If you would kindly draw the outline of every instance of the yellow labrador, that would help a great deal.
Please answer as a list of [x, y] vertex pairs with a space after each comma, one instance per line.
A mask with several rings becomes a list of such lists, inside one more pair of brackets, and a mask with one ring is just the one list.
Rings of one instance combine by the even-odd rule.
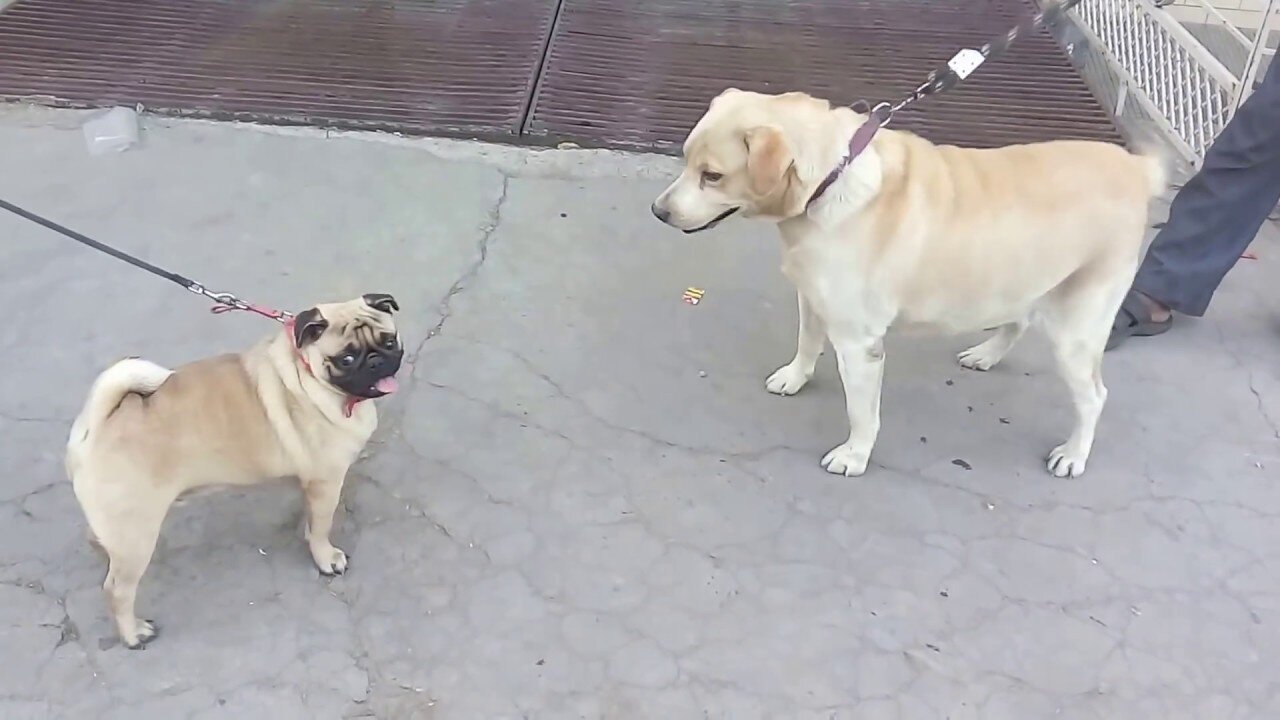
[[776, 221], [782, 237], [782, 270], [798, 290], [799, 336], [795, 358], [766, 379], [768, 392], [791, 396], [809, 381], [826, 340], [832, 341], [845, 393], [851, 435], [821, 460], [828, 472], [853, 476], [865, 472], [879, 428], [880, 391], [884, 364], [883, 338], [890, 327], [915, 326], [949, 334], [998, 327], [988, 340], [958, 354], [961, 366], [986, 371], [1000, 362], [1034, 318], [1049, 336], [1076, 409], [1076, 425], [1067, 440], [1049, 452], [1048, 468], [1058, 478], [1083, 474], [1107, 393], [1101, 377], [1102, 356], [1112, 322], [1137, 268], [1150, 200], [1166, 183], [1162, 160], [1101, 142], [1059, 141], [978, 150], [936, 145], [913, 134], [884, 128], [873, 134], [862, 128], [869, 117], [801, 93], [769, 95], [730, 89], [713, 100], [684, 143], [684, 172], [653, 202], [654, 215], [686, 233], [707, 229], [734, 214]]

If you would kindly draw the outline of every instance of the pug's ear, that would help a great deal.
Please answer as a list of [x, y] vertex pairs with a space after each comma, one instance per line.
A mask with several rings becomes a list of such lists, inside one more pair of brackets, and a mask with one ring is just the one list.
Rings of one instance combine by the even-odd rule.
[[776, 190], [794, 163], [794, 156], [788, 142], [779, 127], [765, 125], [752, 128], [746, 132], [744, 140], [748, 151], [747, 162], [749, 189], [756, 197], [766, 197]]
[[318, 340], [329, 326], [328, 322], [315, 307], [297, 314], [293, 322], [293, 333], [296, 346], [300, 349]]
[[392, 295], [383, 293], [373, 293], [363, 295], [363, 300], [370, 306], [382, 312], [390, 314], [394, 311], [399, 311], [400, 307]]

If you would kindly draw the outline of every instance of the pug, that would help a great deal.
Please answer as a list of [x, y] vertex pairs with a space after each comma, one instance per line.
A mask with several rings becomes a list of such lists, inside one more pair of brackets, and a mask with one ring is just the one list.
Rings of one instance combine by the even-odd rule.
[[67, 472], [88, 524], [91, 542], [104, 550], [110, 562], [103, 588], [121, 640], [128, 648], [139, 649], [157, 636], [157, 625], [134, 615], [137, 585], [150, 562], [167, 509], [183, 496], [201, 489], [258, 484], [270, 479], [297, 477], [304, 494], [307, 515], [304, 535], [315, 563], [323, 575], [343, 574], [349, 562], [345, 553], [330, 543], [330, 531], [346, 473], [376, 429], [377, 415], [372, 400], [395, 392], [404, 351], [391, 314], [400, 308], [390, 294], [368, 294], [346, 302], [318, 305], [287, 321], [284, 332], [273, 334], [245, 352], [208, 358], [170, 370], [138, 358], [123, 359], [99, 375], [70, 431], [65, 460]]

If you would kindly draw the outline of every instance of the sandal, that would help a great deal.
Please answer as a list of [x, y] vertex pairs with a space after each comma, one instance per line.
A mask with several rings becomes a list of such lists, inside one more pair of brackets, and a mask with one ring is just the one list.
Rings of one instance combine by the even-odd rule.
[[1130, 336], [1144, 337], [1158, 335], [1167, 331], [1172, 326], [1172, 316], [1162, 321], [1154, 321], [1147, 303], [1132, 289], [1126, 296], [1116, 317], [1105, 350], [1111, 350], [1120, 345]]

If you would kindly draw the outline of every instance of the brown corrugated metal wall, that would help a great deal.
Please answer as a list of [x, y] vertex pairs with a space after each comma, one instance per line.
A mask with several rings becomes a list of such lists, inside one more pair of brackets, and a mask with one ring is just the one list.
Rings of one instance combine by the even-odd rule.
[[[568, 140], [587, 145], [668, 151], [677, 145], [712, 97], [727, 85], [768, 91], [805, 90], [840, 102], [894, 98], [908, 91], [961, 46], [977, 46], [1035, 9], [1027, 0], [276, 0], [20, 0], [0, 14], [0, 99], [29, 99], [75, 106], [142, 103], [152, 110], [176, 114], [549, 144]], [[1117, 130], [1047, 32], [1022, 39], [1007, 57], [985, 66], [958, 89], [902, 113], [894, 123], [940, 142], [982, 146], [1065, 137], [1119, 141]]]

